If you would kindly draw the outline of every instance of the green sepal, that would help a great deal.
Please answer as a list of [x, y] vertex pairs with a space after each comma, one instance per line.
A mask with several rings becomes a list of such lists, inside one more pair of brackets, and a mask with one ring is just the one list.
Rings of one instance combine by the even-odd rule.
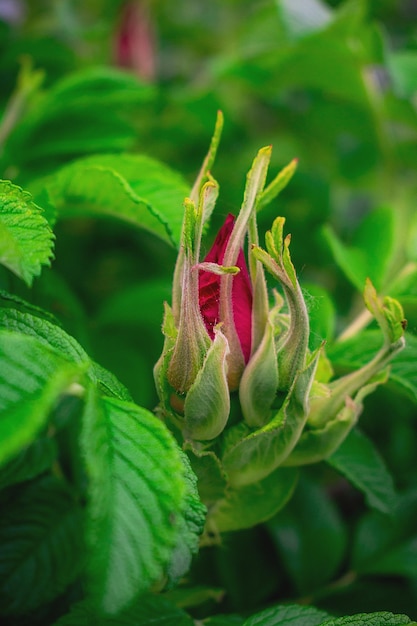
[[269, 421], [272, 405], [276, 395], [278, 387], [278, 368], [273, 325], [268, 319], [263, 338], [257, 350], [248, 363], [243, 373], [239, 389], [239, 397], [243, 416], [247, 424], [253, 428], [259, 428]]
[[284, 468], [280, 467], [258, 482], [237, 488], [230, 487], [226, 491], [225, 497], [221, 499], [210, 509], [206, 522], [205, 536], [208, 538], [205, 543], [216, 543], [219, 539], [219, 533], [233, 531], [252, 527], [268, 520], [284, 507], [293, 494], [298, 478], [298, 471], [294, 468]]
[[309, 407], [309, 394], [314, 377], [319, 354], [318, 350], [311, 358], [306, 368], [298, 373], [280, 409], [269, 423], [236, 442], [232, 427], [227, 433], [222, 461], [232, 486], [242, 486], [261, 480], [280, 466], [294, 448], [301, 434], [307, 419]]
[[[271, 156], [271, 146], [267, 146], [259, 150], [247, 175], [243, 201], [240, 211], [234, 224], [232, 232], [228, 241], [222, 262], [224, 266], [232, 266], [236, 264], [240, 250], [242, 249], [247, 231], [251, 222], [252, 215], [255, 213], [257, 204], [265, 184], [269, 164]], [[230, 351], [228, 375], [229, 389], [233, 391], [238, 389], [240, 379], [245, 366], [245, 362], [240, 342], [235, 325], [233, 311], [232, 293], [233, 275], [224, 275], [220, 283], [219, 306], [219, 316], [223, 324], [223, 331], [229, 343]]]
[[165, 412], [169, 406], [170, 397], [173, 392], [172, 388], [169, 384], [167, 378], [167, 373], [169, 364], [175, 344], [178, 332], [176, 327], [172, 310], [170, 306], [165, 301], [164, 306], [164, 315], [162, 327], [164, 338], [164, 343], [162, 352], [158, 360], [154, 366], [153, 372], [156, 390], [164, 412]]
[[373, 358], [361, 368], [329, 383], [330, 396], [326, 398], [318, 398], [311, 401], [311, 408], [308, 420], [310, 426], [317, 428], [324, 427], [327, 422], [332, 420], [344, 406], [346, 397], [354, 397], [358, 390], [365, 385], [384, 370], [396, 354], [403, 349], [405, 342], [403, 335], [404, 331], [403, 314], [401, 305], [395, 300], [391, 298], [385, 298], [384, 301], [380, 300], [370, 280], [367, 280], [364, 295], [366, 305], [375, 317], [382, 331], [384, 338], [384, 342], [381, 348]]
[[298, 163], [298, 159], [293, 159], [288, 165], [284, 167], [264, 190], [258, 202], [257, 209], [260, 210], [275, 199], [281, 191], [285, 188], [292, 178], [296, 170]]
[[396, 300], [388, 296], [381, 301], [374, 287], [369, 279], [367, 278], [364, 293], [364, 300], [367, 307], [377, 321], [383, 333], [386, 344], [394, 344], [402, 339], [404, 332], [405, 325], [404, 314], [401, 304]]
[[281, 335], [277, 344], [277, 350], [279, 381], [279, 390], [285, 392], [289, 390], [298, 372], [304, 368], [308, 352], [309, 328], [309, 318], [302, 292], [297, 280], [295, 270], [291, 260], [289, 250], [290, 236], [283, 238], [283, 230], [285, 218], [279, 217], [274, 220], [271, 230], [266, 233], [265, 240], [268, 253], [257, 245], [252, 246], [252, 252], [255, 258], [260, 261], [276, 280], [280, 282], [283, 288], [290, 315], [290, 323], [287, 331]]
[[209, 173], [214, 163], [223, 128], [224, 119], [223, 114], [219, 109], [216, 119], [215, 126], [209, 148], [192, 189], [190, 196], [193, 201], [197, 203], [201, 190], [205, 182], [211, 178]]
[[387, 371], [380, 374], [377, 378], [368, 384], [361, 388], [354, 398], [346, 397], [344, 406], [333, 419], [329, 420], [322, 428], [313, 428], [304, 431], [294, 449], [284, 462], [282, 466], [298, 466], [316, 463], [326, 459], [332, 455], [339, 447], [357, 422], [363, 408], [362, 402], [364, 398], [375, 390], [378, 385], [385, 383], [388, 378]]
[[230, 408], [230, 398], [227, 380], [227, 367], [226, 358], [229, 353], [229, 346], [226, 338], [220, 330], [215, 328], [215, 337], [208, 351], [202, 366], [197, 375], [194, 382], [187, 392], [184, 405], [184, 427], [183, 434], [185, 439], [206, 440], [214, 439], [223, 431], [228, 419]]

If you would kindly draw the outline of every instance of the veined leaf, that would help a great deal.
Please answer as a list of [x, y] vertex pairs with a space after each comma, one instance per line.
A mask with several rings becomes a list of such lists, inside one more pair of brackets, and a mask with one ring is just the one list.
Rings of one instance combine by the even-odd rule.
[[204, 528], [207, 508], [201, 503], [197, 488], [197, 478], [192, 470], [188, 457], [181, 450], [181, 457], [184, 465], [186, 486], [185, 508], [179, 522], [180, 527], [179, 536], [168, 567], [167, 574], [169, 587], [174, 586], [189, 569], [191, 564], [192, 556], [197, 553], [199, 545], [199, 540]]
[[128, 391], [113, 374], [98, 364], [90, 360], [86, 352], [74, 338], [57, 325], [44, 318], [11, 308], [4, 309], [0, 308], [0, 328], [19, 332], [33, 337], [43, 344], [56, 351], [63, 357], [74, 363], [83, 364], [91, 381], [99, 388], [102, 394], [129, 401], [131, 397]]
[[329, 614], [313, 607], [294, 605], [280, 605], [273, 607], [267, 609], [250, 617], [244, 622], [243, 626], [320, 626]]
[[54, 439], [46, 436], [41, 436], [0, 469], [0, 489], [15, 484], [32, 479], [50, 468], [57, 455], [57, 447]]
[[87, 400], [82, 437], [82, 446], [90, 481], [88, 528], [88, 539], [90, 558], [89, 572], [92, 592], [98, 606], [103, 612], [111, 614], [118, 612], [134, 599], [137, 594], [147, 591], [153, 582], [161, 578], [170, 560], [179, 536], [186, 495], [184, 477], [184, 467], [175, 441], [163, 424], [149, 412], [131, 403], [109, 398], [99, 398], [92, 388]]
[[395, 615], [389, 612], [377, 612], [375, 613], [363, 613], [349, 616], [330, 619], [322, 623], [321, 626], [405, 626], [412, 623], [415, 624], [415, 622], [411, 622], [411, 619], [405, 615]]
[[194, 621], [184, 611], [173, 604], [163, 597], [155, 595], [145, 595], [127, 609], [118, 614], [116, 617], [104, 616], [97, 611], [93, 604], [86, 602], [82, 602], [74, 606], [70, 613], [59, 619], [53, 626], [90, 626], [93, 624], [96, 626], [118, 626], [123, 624], [123, 626], [194, 626]]
[[69, 389], [72, 383], [77, 382], [84, 376], [84, 366], [72, 364], [35, 338], [7, 330], [0, 330], [0, 463], [5, 463], [34, 440], [40, 430], [47, 423], [50, 412], [55, 405], [60, 395]]
[[30, 483], [4, 508], [0, 521], [0, 615], [16, 615], [26, 613], [58, 596], [78, 574], [84, 561], [83, 536], [82, 530], [83, 518], [82, 510], [74, 500], [65, 484], [52, 477], [47, 477]]
[[0, 181], [0, 262], [21, 278], [30, 286], [34, 277], [40, 274], [42, 265], [49, 265], [52, 257], [53, 241], [53, 234], [47, 221], [42, 214], [42, 209], [33, 202], [32, 197], [29, 193], [14, 185], [9, 181]]
[[383, 513], [392, 513], [397, 503], [397, 496], [395, 491], [392, 477], [385, 464], [371, 441], [358, 430], [352, 430], [338, 449], [326, 461], [348, 479], [354, 485], [363, 492], [369, 505]]
[[62, 356], [72, 362], [81, 364], [89, 362], [89, 357], [75, 339], [58, 326], [45, 319], [33, 315], [29, 313], [21, 312], [16, 309], [9, 308], [5, 309], [0, 308], [0, 328], [6, 329], [10, 331], [16, 331], [35, 338], [41, 343], [54, 350]]
[[175, 245], [179, 243], [182, 223], [184, 198], [189, 194], [189, 186], [179, 174], [164, 164], [145, 155], [116, 155], [111, 154], [82, 158], [64, 167], [44, 181], [52, 204], [58, 208], [58, 217], [92, 217], [112, 217], [126, 222], [134, 226], [146, 229], [165, 240]]

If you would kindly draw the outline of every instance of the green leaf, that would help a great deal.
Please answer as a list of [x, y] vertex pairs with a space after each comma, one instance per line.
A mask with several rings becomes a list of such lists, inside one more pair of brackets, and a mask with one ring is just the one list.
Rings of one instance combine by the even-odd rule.
[[352, 553], [352, 567], [358, 572], [368, 574], [378, 574], [408, 576], [416, 576], [416, 567], [415, 562], [416, 547], [417, 503], [415, 489], [399, 496], [399, 503], [393, 516], [388, 517], [376, 512], [370, 513], [362, 518], [357, 528]]
[[384, 513], [392, 513], [398, 503], [392, 477], [385, 464], [372, 442], [358, 430], [354, 428], [333, 455], [327, 459], [328, 463], [347, 478], [350, 482], [364, 493], [368, 505]]
[[374, 613], [363, 613], [349, 616], [330, 619], [322, 623], [320, 626], [404, 626], [411, 623], [410, 618], [405, 615], [395, 615], [389, 612], [378, 612]]
[[88, 157], [75, 161], [64, 167], [44, 181], [51, 201], [58, 211], [58, 217], [110, 217], [121, 220], [133, 226], [146, 229], [164, 240], [177, 246], [179, 243], [182, 223], [184, 198], [189, 194], [189, 186], [179, 174], [164, 164], [145, 155], [117, 155], [110, 154]]
[[57, 447], [55, 441], [49, 437], [45, 436], [41, 436], [0, 469], [0, 489], [32, 479], [50, 468], [57, 455]]
[[348, 246], [342, 242], [329, 226], [324, 229], [324, 234], [333, 254], [335, 261], [351, 283], [362, 292], [366, 278], [370, 279], [379, 292], [382, 289], [387, 279], [395, 247], [396, 223], [396, 216], [392, 208], [382, 207], [368, 214], [364, 219], [355, 235], [352, 245]]
[[77, 576], [84, 560], [84, 552], [82, 527], [83, 521], [82, 509], [77, 504], [65, 484], [52, 477], [47, 477], [30, 483], [17, 493], [4, 509], [0, 521], [0, 613], [4, 615], [16, 615], [26, 613], [51, 600], [61, 593]]
[[207, 510], [200, 500], [199, 494], [197, 488], [197, 478], [192, 470], [190, 463], [186, 454], [181, 451], [181, 456], [184, 466], [184, 472], [186, 484], [185, 507], [179, 522], [179, 536], [175, 547], [167, 570], [168, 588], [174, 586], [190, 568], [192, 557], [198, 552], [200, 535], [202, 534], [204, 528]]
[[106, 613], [113, 614], [122, 609], [140, 593], [147, 591], [154, 582], [162, 577], [178, 541], [186, 495], [183, 464], [176, 444], [166, 427], [148, 411], [130, 403], [111, 398], [99, 398], [92, 389], [87, 399], [81, 443], [86, 462], [90, 483], [89, 491], [88, 532], [90, 585], [98, 607]]
[[57, 319], [53, 314], [46, 310], [26, 301], [18, 296], [1, 289], [0, 292], [0, 304], [1, 308], [11, 309], [15, 309], [23, 313], [28, 313], [46, 320], [54, 324], [58, 325], [59, 323]]
[[97, 611], [93, 604], [86, 602], [82, 602], [76, 605], [72, 608], [71, 612], [55, 622], [53, 626], [91, 626], [91, 624], [98, 626], [138, 626], [193, 626], [194, 622], [185, 612], [161, 596], [145, 595], [127, 609], [121, 612], [116, 617], [104, 616]]
[[91, 361], [85, 351], [75, 339], [58, 326], [43, 318], [11, 308], [4, 309], [0, 308], [0, 328], [20, 332], [35, 338], [43, 344], [55, 350], [63, 357], [75, 363], [84, 365], [90, 378], [103, 394], [130, 401], [131, 397], [128, 391], [113, 374], [98, 364]]
[[94, 381], [102, 395], [116, 398], [127, 401], [132, 401], [131, 395], [124, 385], [109, 371], [100, 365], [94, 362], [91, 362], [91, 366], [89, 372], [90, 378]]
[[252, 484], [237, 488], [228, 488], [225, 497], [218, 501], [214, 506], [210, 508], [206, 523], [207, 531], [215, 536], [222, 532], [250, 528], [269, 519], [274, 515], [287, 503], [293, 492], [298, 478], [298, 472], [293, 468], [278, 468], [264, 479]]
[[346, 529], [336, 508], [323, 489], [315, 483], [302, 475], [302, 479], [289, 503], [281, 512], [268, 523], [268, 528], [281, 556], [286, 569], [295, 585], [298, 592], [303, 595], [313, 592], [332, 580], [333, 576], [338, 572], [345, 554], [347, 543], [347, 534]]
[[[370, 360], [381, 345], [381, 333], [377, 330], [367, 330], [346, 341], [336, 343], [329, 345], [327, 353], [334, 367], [351, 370], [356, 370]], [[417, 402], [417, 369], [415, 365], [417, 358], [417, 337], [409, 333], [405, 333], [405, 338], [406, 342], [405, 347], [400, 353], [396, 355], [390, 366], [390, 382], [414, 401]]]
[[47, 158], [54, 159], [93, 152], [127, 149], [133, 145], [135, 137], [135, 130], [132, 113], [153, 98], [154, 88], [143, 83], [133, 74], [106, 67], [91, 67], [70, 74], [58, 82], [40, 98], [20, 122], [11, 136], [7, 148], [10, 153], [10, 159], [27, 166], [39, 167], [39, 162]]
[[224, 497], [227, 484], [227, 478], [220, 461], [213, 451], [209, 450], [201, 450], [197, 447], [194, 447], [193, 442], [189, 441], [184, 443], [183, 449], [188, 453], [191, 465], [198, 479], [198, 490], [202, 500], [208, 507]]
[[42, 265], [49, 265], [53, 254], [53, 234], [43, 214], [42, 209], [33, 202], [32, 197], [29, 193], [14, 185], [9, 181], [0, 181], [0, 262], [25, 281], [27, 285], [31, 285], [34, 277], [40, 275]]
[[4, 309], [0, 309], [0, 327], [12, 331], [16, 331], [35, 338], [41, 343], [49, 348], [54, 350], [63, 357], [74, 363], [89, 365], [89, 357], [75, 339], [58, 326], [45, 319], [12, 308]]
[[248, 618], [243, 624], [243, 626], [320, 626], [324, 619], [328, 618], [328, 613], [313, 607], [309, 607], [289, 604], [287, 605], [280, 605], [269, 608]]
[[84, 375], [84, 367], [70, 363], [38, 340], [32, 337], [6, 330], [0, 330], [0, 463], [5, 463], [34, 440], [38, 433], [48, 423], [48, 418], [60, 395], [68, 391], [73, 383], [78, 383]]

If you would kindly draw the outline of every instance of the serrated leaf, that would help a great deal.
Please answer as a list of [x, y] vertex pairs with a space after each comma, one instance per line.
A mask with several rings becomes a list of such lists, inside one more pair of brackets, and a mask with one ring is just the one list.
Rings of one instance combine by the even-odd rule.
[[179, 523], [184, 507], [185, 489], [183, 464], [176, 444], [166, 427], [149, 412], [133, 404], [110, 398], [99, 398], [92, 389], [87, 400], [81, 441], [89, 477], [88, 541], [90, 557], [89, 571], [91, 589], [99, 609], [111, 615], [122, 609], [140, 593], [147, 591], [153, 582], [162, 577], [177, 542], [180, 527]]
[[267, 477], [252, 484], [236, 488], [228, 488], [224, 498], [220, 499], [209, 511], [206, 525], [208, 532], [216, 536], [220, 533], [253, 527], [269, 519], [274, 515], [287, 503], [293, 492], [298, 478], [298, 472], [293, 468], [278, 468]]
[[80, 381], [84, 374], [84, 368], [80, 365], [72, 364], [35, 338], [7, 330], [0, 330], [0, 463], [4, 463], [33, 441], [41, 429], [46, 425], [51, 411], [61, 394], [70, 388], [72, 383]]
[[0, 328], [18, 332], [36, 338], [39, 342], [52, 349], [68, 360], [80, 364], [89, 364], [89, 358], [83, 349], [75, 339], [58, 326], [43, 318], [11, 308], [5, 309], [0, 308]]
[[101, 394], [107, 396], [114, 397], [121, 400], [132, 401], [132, 398], [127, 388], [117, 379], [115, 375], [97, 363], [91, 362], [89, 373], [90, 378], [94, 381], [100, 391]]
[[363, 613], [349, 616], [330, 619], [322, 623], [320, 626], [404, 626], [411, 623], [410, 618], [405, 615], [395, 615], [389, 612], [378, 612], [374, 613]]
[[50, 468], [57, 455], [57, 447], [55, 441], [49, 437], [45, 436], [41, 436], [0, 469], [0, 489], [12, 485], [32, 479]]
[[1, 289], [0, 292], [0, 302], [1, 308], [15, 309], [23, 313], [29, 313], [36, 316], [51, 322], [52, 323], [58, 325], [57, 318], [53, 314], [46, 310], [26, 301], [18, 296]]
[[84, 602], [74, 605], [70, 613], [59, 619], [53, 626], [89, 626], [93, 625], [98, 626], [147, 626], [194, 626], [194, 621], [183, 610], [177, 607], [161, 596], [146, 595], [141, 597], [138, 601], [131, 606], [114, 617], [108, 616], [104, 616], [98, 612], [92, 603]]
[[118, 155], [108, 154], [79, 159], [62, 168], [44, 182], [52, 203], [58, 210], [58, 217], [110, 217], [118, 219], [136, 227], [143, 228], [174, 245], [179, 244], [182, 223], [184, 198], [189, 194], [189, 186], [179, 174], [164, 164], [146, 155]]
[[0, 181], [0, 262], [25, 281], [27, 285], [31, 285], [34, 277], [40, 275], [42, 265], [49, 265], [53, 254], [53, 234], [47, 221], [42, 214], [42, 209], [33, 202], [32, 197], [29, 193], [14, 185], [9, 181]]
[[385, 464], [372, 442], [364, 434], [357, 430], [352, 430], [338, 449], [327, 459], [328, 463], [347, 478], [350, 482], [364, 493], [368, 505], [384, 513], [392, 513], [397, 504], [397, 496], [395, 491], [392, 477]]
[[199, 540], [204, 528], [207, 509], [201, 502], [197, 488], [197, 478], [192, 470], [188, 457], [181, 450], [181, 456], [184, 467], [184, 474], [186, 485], [185, 506], [179, 522], [179, 536], [170, 561], [167, 571], [167, 583], [169, 588], [175, 585], [190, 568], [192, 557], [198, 552]]
[[45, 345], [55, 350], [70, 361], [84, 365], [90, 378], [98, 387], [103, 394], [129, 401], [132, 399], [130, 393], [120, 381], [110, 372], [98, 364], [91, 361], [85, 351], [75, 339], [56, 324], [37, 316], [11, 308], [4, 309], [0, 308], [0, 328], [20, 332], [33, 337]]
[[47, 477], [30, 483], [4, 508], [0, 521], [0, 615], [16, 615], [26, 613], [58, 596], [78, 574], [84, 561], [83, 536], [82, 530], [83, 512], [72, 496], [65, 484], [52, 477]]
[[320, 626], [324, 620], [329, 616], [327, 612], [311, 607], [287, 604], [289, 605], [280, 605], [269, 608], [248, 618], [243, 624], [243, 626]]

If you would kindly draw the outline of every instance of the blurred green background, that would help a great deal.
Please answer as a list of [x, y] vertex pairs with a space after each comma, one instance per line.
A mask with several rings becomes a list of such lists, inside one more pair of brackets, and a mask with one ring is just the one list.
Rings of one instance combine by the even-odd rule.
[[[0, 1], [0, 107], [7, 111], [22, 66], [44, 71], [43, 80], [29, 92], [8, 132], [0, 158], [1, 175], [36, 193], [37, 181], [74, 159], [94, 153], [144, 152], [177, 170], [191, 187], [208, 146], [218, 108], [225, 114], [225, 127], [213, 174], [220, 184], [220, 196], [206, 246], [227, 213], [239, 210], [246, 174], [259, 147], [273, 144], [271, 177], [296, 156], [299, 160], [297, 173], [284, 193], [260, 214], [260, 229], [264, 233], [276, 215], [285, 215], [287, 231], [292, 233], [292, 255], [312, 313], [312, 345], [326, 338], [330, 343], [362, 311], [361, 289], [368, 274], [380, 292], [400, 298], [405, 310], [410, 336], [417, 334], [417, 212], [415, 207], [417, 148], [417, 4], [412, 0], [210, 0], [144, 0], [128, 3], [112, 0]], [[148, 233], [114, 221], [65, 219], [56, 224], [56, 261], [29, 292], [8, 273], [0, 274], [0, 285], [52, 310], [98, 361], [125, 382], [137, 402], [152, 409], [156, 403], [151, 370], [161, 350], [162, 301], [170, 298], [170, 284], [177, 251]], [[409, 395], [397, 394], [393, 382], [367, 400], [361, 426], [376, 442], [401, 489], [417, 487], [415, 411], [417, 372], [411, 368]], [[409, 539], [408, 568], [386, 566], [384, 578], [372, 577], [372, 569], [355, 557], [368, 578], [350, 586], [346, 599], [335, 590], [325, 601], [325, 609], [345, 611], [384, 609], [415, 612], [417, 581], [416, 507], [412, 499], [407, 529], [396, 530]], [[266, 580], [249, 578], [246, 586], [226, 567], [225, 552], [207, 558], [228, 582], [230, 607], [257, 605], [276, 584], [286, 593], [311, 592], [317, 582], [311, 569], [296, 568], [283, 547], [283, 527], [323, 497], [302, 483], [312, 499], [308, 506], [298, 498], [271, 534], [288, 566], [293, 588], [264, 562], [256, 565], [262, 550], [248, 556], [254, 573], [264, 570]], [[336, 537], [338, 524], [349, 525], [351, 511], [363, 510], [363, 503], [344, 486], [333, 494], [340, 510], [328, 512], [327, 524]], [[226, 544], [236, 561], [244, 535]], [[266, 541], [262, 530], [249, 536], [253, 546]], [[359, 528], [358, 532], [371, 532], [372, 520]], [[318, 482], [326, 483], [327, 478], [318, 468]]]

